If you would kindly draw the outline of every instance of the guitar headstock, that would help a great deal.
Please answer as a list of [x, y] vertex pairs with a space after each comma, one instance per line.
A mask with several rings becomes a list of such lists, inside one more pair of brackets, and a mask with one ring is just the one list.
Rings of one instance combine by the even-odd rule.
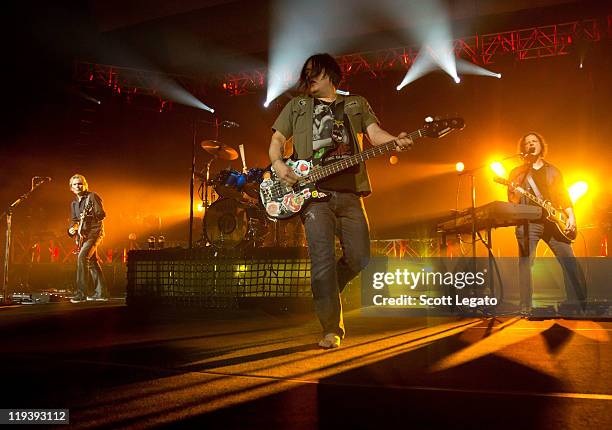
[[504, 185], [508, 187], [512, 190], [516, 189], [517, 187], [517, 185], [507, 179], [504, 178], [499, 176], [494, 176], [493, 181], [494, 179], [494, 182]]
[[454, 130], [462, 130], [465, 126], [465, 121], [461, 118], [433, 119], [431, 117], [427, 118], [423, 127], [426, 136], [434, 138], [440, 138], [445, 136]]

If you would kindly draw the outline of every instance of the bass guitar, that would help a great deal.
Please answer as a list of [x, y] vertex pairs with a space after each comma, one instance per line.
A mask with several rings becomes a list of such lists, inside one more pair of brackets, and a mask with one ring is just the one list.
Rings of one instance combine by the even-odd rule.
[[577, 236], [577, 229], [567, 231], [568, 218], [563, 209], [554, 207], [552, 203], [540, 198], [512, 182], [500, 177], [494, 177], [494, 181], [500, 184], [507, 186], [511, 191], [519, 193], [540, 207], [545, 211], [546, 220], [553, 224], [564, 238], [570, 241], [574, 241]]
[[[312, 200], [328, 198], [326, 193], [318, 190], [316, 184], [323, 179], [340, 172], [368, 159], [389, 153], [397, 149], [397, 143], [393, 140], [383, 144], [374, 146], [344, 159], [325, 165], [314, 165], [312, 159], [304, 160], [286, 160], [286, 164], [292, 169], [299, 178], [293, 186], [288, 186], [281, 182], [272, 168], [269, 176], [261, 182], [259, 191], [262, 204], [268, 216], [272, 219], [286, 219], [296, 215]], [[464, 121], [460, 118], [453, 118], [449, 119], [438, 119], [425, 122], [423, 127], [409, 134], [408, 137], [414, 141], [418, 138], [425, 137], [440, 138], [455, 130], [464, 128]]]

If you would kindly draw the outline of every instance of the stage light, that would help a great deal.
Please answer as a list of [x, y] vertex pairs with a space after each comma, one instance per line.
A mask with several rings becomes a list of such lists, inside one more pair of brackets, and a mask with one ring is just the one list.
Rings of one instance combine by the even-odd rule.
[[270, 101], [265, 101], [263, 105], [265, 107], [263, 108], [268, 108], [270, 103]]
[[465, 166], [463, 162], [457, 162], [455, 166], [456, 171], [459, 172], [463, 172], [465, 168]]
[[199, 203], [197, 206], [197, 211], [200, 212], [204, 212], [204, 207], [202, 203]]
[[463, 75], [469, 74], [472, 75], [484, 76], [493, 77], [501, 79], [501, 73], [497, 73], [486, 69], [482, 67], [465, 60], [461, 58], [457, 58], [457, 71]]
[[501, 163], [496, 161], [496, 162], [491, 163], [490, 167], [493, 172], [498, 176], [504, 178], [506, 175], [506, 171], [502, 164]]
[[584, 181], [579, 181], [570, 186], [568, 190], [571, 200], [574, 203], [588, 191], [588, 184]]
[[[420, 78], [430, 72], [436, 69], [437, 60], [432, 56], [431, 52], [427, 52], [425, 48], [421, 48], [415, 60], [412, 65], [408, 70], [401, 83], [396, 88], [399, 92], [404, 87]], [[456, 71], [454, 71], [454, 72], [456, 76]], [[451, 76], [453, 76], [450, 72]]]
[[205, 110], [211, 113], [215, 113], [215, 110], [203, 103], [178, 83], [171, 78], [166, 76], [160, 75], [157, 84], [159, 97], [173, 102], [199, 109]]
[[399, 158], [395, 155], [391, 155], [389, 159], [389, 163], [392, 165], [396, 165], [399, 161]]
[[455, 78], [454, 76], [454, 81], [457, 85], [458, 84], [462, 81], [461, 80], [457, 75]]

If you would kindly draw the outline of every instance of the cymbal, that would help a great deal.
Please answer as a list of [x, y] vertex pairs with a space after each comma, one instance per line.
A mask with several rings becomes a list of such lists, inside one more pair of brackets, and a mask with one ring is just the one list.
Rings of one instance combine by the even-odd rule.
[[219, 141], [213, 140], [203, 140], [200, 144], [203, 149], [210, 154], [219, 158], [227, 160], [234, 160], [238, 158], [238, 154], [236, 150], [229, 146], [224, 144]]

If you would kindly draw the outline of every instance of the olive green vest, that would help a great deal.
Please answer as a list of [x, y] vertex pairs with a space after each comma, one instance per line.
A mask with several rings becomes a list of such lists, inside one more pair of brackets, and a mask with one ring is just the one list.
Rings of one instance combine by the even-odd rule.
[[[290, 101], [291, 117], [293, 132], [293, 157], [299, 159], [306, 159], [312, 157], [313, 153], [312, 135], [313, 131], [313, 118], [314, 98], [305, 96], [297, 96]], [[344, 112], [348, 118], [350, 125], [350, 132], [358, 152], [363, 151], [363, 136], [369, 123], [378, 122], [367, 101], [363, 97], [354, 95], [345, 96], [337, 95], [337, 102], [344, 102]], [[358, 171], [355, 175], [356, 190], [364, 195], [368, 195], [371, 191], [369, 179], [365, 163], [360, 163]]]

